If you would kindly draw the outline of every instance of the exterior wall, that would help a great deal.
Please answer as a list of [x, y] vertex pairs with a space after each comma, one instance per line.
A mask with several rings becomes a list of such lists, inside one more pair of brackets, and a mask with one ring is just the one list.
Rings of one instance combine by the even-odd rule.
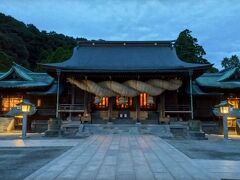
[[217, 117], [215, 117], [212, 111], [213, 107], [218, 104], [220, 103], [221, 97], [217, 96], [195, 96], [194, 99], [194, 117], [198, 119], [208, 121], [217, 119]]
[[[84, 106], [84, 96], [86, 96], [87, 113], [91, 115], [91, 120], [99, 120], [101, 119], [106, 121], [110, 118], [113, 121], [119, 119], [128, 119], [136, 121], [137, 117], [137, 105], [139, 102], [139, 96], [132, 98], [133, 106], [126, 108], [121, 108], [117, 107], [116, 102], [116, 97], [112, 97], [112, 107], [111, 114], [109, 107], [96, 107], [94, 103], [94, 95], [84, 91], [76, 87], [68, 86], [67, 90], [61, 96], [60, 100], [60, 104], [67, 104], [80, 105]], [[163, 117], [167, 116], [171, 118], [175, 118], [189, 119], [190, 115], [189, 113], [179, 113], [175, 112], [164, 114], [165, 107], [168, 107], [168, 110], [172, 110], [171, 108], [175, 108], [173, 110], [180, 111], [183, 105], [189, 110], [190, 102], [189, 94], [188, 96], [185, 91], [184, 93], [185, 88], [183, 88], [178, 91], [166, 91], [159, 96], [154, 97], [155, 105], [150, 109], [144, 108], [140, 108], [139, 113], [139, 120], [153, 120], [157, 122], [159, 121], [160, 116]], [[80, 120], [79, 115], [83, 116], [83, 111], [81, 112], [62, 112], [60, 117], [64, 120]], [[84, 107], [81, 108], [84, 110]]]
[[[10, 90], [8, 94], [7, 91], [3, 92], [2, 92], [0, 100], [0, 112], [1, 116], [5, 116], [3, 115], [8, 112], [4, 111], [2, 111], [2, 100], [3, 98], [8, 96], [13, 97], [22, 97], [27, 99], [36, 106], [37, 110], [37, 112], [33, 115], [28, 117], [28, 130], [32, 130], [35, 131], [42, 132], [46, 130], [47, 128], [47, 121], [48, 121], [50, 117], [55, 117], [56, 103], [56, 96], [45, 96], [29, 95], [23, 92], [11, 91]], [[17, 129], [21, 129], [21, 123], [22, 119], [20, 118], [15, 117], [14, 119], [15, 128]], [[42, 129], [39, 131], [38, 131], [38, 129]]]

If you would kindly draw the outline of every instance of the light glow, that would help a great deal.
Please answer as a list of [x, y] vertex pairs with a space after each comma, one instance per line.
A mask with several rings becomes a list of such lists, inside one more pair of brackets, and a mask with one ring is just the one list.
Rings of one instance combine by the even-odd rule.
[[10, 110], [11, 108], [16, 107], [16, 104], [21, 103], [23, 99], [23, 97], [11, 97], [7, 96], [9, 97], [3, 97], [2, 100], [2, 111], [3, 111], [5, 112]]
[[22, 104], [21, 107], [21, 111], [24, 112], [30, 112], [30, 107], [31, 109], [30, 105], [28, 105]]
[[220, 112], [223, 114], [228, 114], [229, 112], [229, 106], [222, 106], [224, 107], [220, 107]]
[[40, 107], [41, 105], [41, 99], [37, 99], [37, 107]]
[[238, 98], [228, 98], [228, 103], [232, 105], [234, 109], [239, 109], [240, 107], [240, 99]]

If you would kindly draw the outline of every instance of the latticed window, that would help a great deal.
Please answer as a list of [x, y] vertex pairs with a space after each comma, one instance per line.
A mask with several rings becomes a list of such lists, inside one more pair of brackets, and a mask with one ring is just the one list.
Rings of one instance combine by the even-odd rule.
[[153, 109], [155, 106], [153, 99], [153, 97], [148, 95], [147, 93], [141, 93], [139, 99], [140, 97], [140, 108], [143, 109]]
[[16, 104], [20, 103], [21, 101], [22, 103], [23, 97], [21, 96], [19, 97], [3, 97], [2, 100], [2, 111], [9, 111], [12, 107], [16, 107]]
[[102, 97], [100, 100], [100, 101], [96, 106], [97, 109], [107, 109], [109, 105], [109, 98], [107, 97]]
[[117, 96], [116, 99], [116, 108], [119, 109], [125, 109], [132, 108], [133, 106], [133, 98], [131, 97], [127, 97]]
[[149, 96], [145, 93], [141, 93], [140, 96], [140, 107], [146, 107], [147, 105], [147, 96]]

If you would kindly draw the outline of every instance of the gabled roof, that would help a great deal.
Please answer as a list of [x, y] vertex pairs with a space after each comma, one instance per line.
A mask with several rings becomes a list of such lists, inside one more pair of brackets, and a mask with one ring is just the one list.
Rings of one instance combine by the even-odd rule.
[[[56, 95], [58, 90], [58, 86], [57, 81], [53, 81], [55, 82], [45, 91], [32, 91], [27, 93], [27, 94], [32, 95]], [[59, 94], [62, 94], [64, 90], [64, 88], [63, 84], [60, 83], [59, 86]]]
[[81, 72], [149, 72], [153, 73], [156, 72], [181, 71], [185, 71], [197, 69], [207, 69], [213, 65], [207, 64], [197, 64], [187, 63], [182, 61], [177, 57], [176, 52], [174, 45], [174, 41], [88, 41], [86, 42], [81, 42], [78, 46], [74, 48], [72, 57], [64, 62], [60, 63], [42, 64], [45, 68], [52, 69], [61, 69], [62, 71]]
[[33, 80], [28, 74], [28, 73], [32, 73], [33, 72], [19, 65], [14, 62], [12, 67], [7, 72], [2, 74], [1, 76], [0, 74], [0, 81], [3, 80], [7, 79], [9, 77], [15, 73], [17, 77], [23, 80], [29, 81]]
[[49, 86], [53, 83], [54, 79], [46, 73], [41, 73], [33, 72], [15, 63], [14, 62], [12, 66], [8, 71], [4, 73], [0, 73], [0, 88], [29, 88], [44, 87]]
[[[220, 96], [224, 94], [222, 93], [216, 93], [210, 92], [212, 93], [206, 92], [204, 92], [196, 83], [196, 81], [193, 81], [192, 86], [192, 94], [195, 96]], [[190, 88], [188, 84], [186, 91], [187, 89], [187, 93], [190, 94]]]
[[223, 70], [217, 73], [205, 73], [201, 76], [196, 79], [196, 83], [201, 87], [210, 88], [229, 89], [240, 89], [240, 73], [239, 68], [235, 67], [237, 68], [227, 69]]

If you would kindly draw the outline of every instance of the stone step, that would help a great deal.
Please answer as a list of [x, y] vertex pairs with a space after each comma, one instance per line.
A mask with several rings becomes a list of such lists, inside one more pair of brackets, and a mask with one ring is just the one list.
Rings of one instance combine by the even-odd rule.
[[2, 117], [0, 117], [0, 132], [6, 132], [12, 130], [14, 127], [14, 118]]
[[188, 134], [190, 139], [197, 140], [207, 140], [207, 139], [204, 132], [199, 132], [189, 131]]

